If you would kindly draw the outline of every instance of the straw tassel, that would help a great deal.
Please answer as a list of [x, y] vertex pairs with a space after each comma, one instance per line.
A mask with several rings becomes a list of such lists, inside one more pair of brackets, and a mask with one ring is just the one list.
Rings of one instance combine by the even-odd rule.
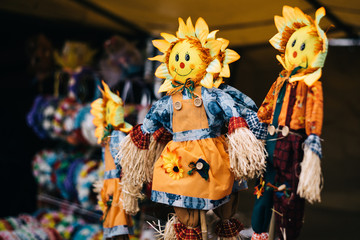
[[230, 167], [234, 174], [237, 180], [241, 179], [252, 178], [257, 177], [261, 175], [265, 169], [265, 160], [267, 155], [263, 141], [257, 139], [254, 135], [248, 128], [244, 127], [240, 127], [235, 129], [231, 134], [228, 134], [228, 149], [230, 161]]
[[178, 237], [176, 237], [176, 233], [175, 229], [174, 224], [177, 223], [177, 218], [175, 214], [167, 221], [167, 222], [165, 226], [163, 238], [165, 239], [163, 240], [174, 240]]
[[152, 181], [154, 162], [158, 159], [162, 152], [166, 144], [155, 141], [152, 136], [150, 139], [149, 149], [139, 149], [133, 142], [130, 135], [128, 135], [120, 142], [119, 152], [116, 158], [117, 163], [122, 166], [122, 174], [121, 181], [120, 185], [122, 189], [122, 193], [121, 200], [123, 204], [124, 208], [127, 213], [132, 215], [136, 214], [139, 210], [138, 203], [138, 198], [143, 198], [143, 194], [141, 192], [143, 184]]
[[305, 143], [304, 152], [304, 156], [303, 160], [301, 164], [301, 170], [297, 192], [300, 197], [304, 198], [310, 202], [310, 203], [319, 202], [321, 201], [320, 193], [322, 189], [322, 179], [323, 181], [321, 170], [321, 164], [320, 157], [311, 150], [309, 146]]

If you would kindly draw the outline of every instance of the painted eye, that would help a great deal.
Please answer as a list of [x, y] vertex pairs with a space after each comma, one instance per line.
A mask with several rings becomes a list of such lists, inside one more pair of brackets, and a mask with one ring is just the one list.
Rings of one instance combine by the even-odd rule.
[[177, 63], [179, 60], [179, 54], [176, 54], [175, 59]]
[[302, 51], [304, 50], [306, 45], [304, 44], [306, 43], [302, 43], [301, 47], [300, 48], [301, 52]]
[[188, 54], [185, 55], [185, 60], [188, 61], [190, 60], [190, 55]]
[[291, 46], [294, 47], [296, 43], [296, 40], [293, 41]]

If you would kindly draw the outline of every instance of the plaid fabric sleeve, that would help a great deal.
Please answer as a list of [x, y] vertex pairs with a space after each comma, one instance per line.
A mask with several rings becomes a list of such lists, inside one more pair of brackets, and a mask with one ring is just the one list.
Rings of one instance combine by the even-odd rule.
[[322, 158], [322, 150], [320, 141], [320, 137], [314, 134], [310, 134], [305, 141], [304, 144], [308, 146], [312, 152], [313, 152], [319, 156], [319, 158]]
[[234, 117], [230, 118], [228, 129], [228, 134], [234, 133], [235, 129], [243, 127], [248, 127], [247, 123], [246, 123], [245, 119], [244, 119], [241, 117]]
[[130, 137], [133, 143], [140, 149], [145, 150], [149, 148], [150, 140], [150, 134], [148, 133], [143, 133], [143, 131], [141, 129], [142, 124], [137, 124], [139, 125], [134, 126], [132, 130], [130, 132]]
[[160, 128], [153, 133], [153, 136], [156, 141], [162, 143], [166, 144], [167, 143], [172, 140], [172, 134], [163, 127]]
[[249, 128], [256, 137], [258, 139], [265, 140], [267, 136], [267, 130], [268, 124], [261, 122], [260, 122], [258, 117], [256, 113], [250, 110], [249, 109], [246, 115], [246, 121], [249, 127]]

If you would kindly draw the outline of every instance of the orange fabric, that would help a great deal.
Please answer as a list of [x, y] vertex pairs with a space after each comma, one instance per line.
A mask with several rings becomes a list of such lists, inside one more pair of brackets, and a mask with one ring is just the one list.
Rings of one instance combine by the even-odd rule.
[[109, 147], [109, 142], [108, 142], [106, 143], [105, 144], [104, 160], [105, 166], [105, 171], [115, 170], [116, 168], [115, 162], [111, 154]]
[[[216, 200], [223, 198], [231, 193], [234, 180], [234, 176], [230, 169], [229, 157], [224, 146], [226, 146], [225, 137], [221, 136], [216, 138], [210, 138], [190, 141], [178, 142], [170, 141], [161, 155], [165, 155], [169, 152], [176, 152], [181, 158], [179, 162], [183, 170], [183, 177], [177, 180], [172, 179], [162, 166], [165, 163], [161, 157], [156, 161], [154, 169], [153, 186], [153, 190], [186, 196]], [[199, 173], [195, 172], [190, 176], [187, 172], [192, 169], [188, 166], [191, 162], [197, 162], [200, 157], [206, 161], [210, 165], [209, 176], [209, 181], [202, 178]]]
[[[203, 104], [199, 107], [194, 106], [194, 99], [182, 99], [182, 93], [178, 92], [172, 96], [173, 104], [173, 132], [179, 132], [198, 129], [202, 129], [209, 128], [208, 121], [206, 115], [205, 109]], [[195, 95], [199, 96], [201, 99], [201, 87], [196, 87], [194, 91]], [[174, 106], [175, 102], [181, 102], [182, 106], [180, 110], [176, 110]]]
[[[285, 122], [286, 118], [290, 92], [292, 87], [296, 87], [296, 100], [291, 118], [290, 124], [289, 128], [294, 130], [305, 129], [307, 134], [312, 134], [321, 135], [323, 116], [323, 99], [322, 86], [320, 81], [315, 82], [310, 88], [302, 81], [295, 83], [287, 83], [286, 90], [282, 107], [278, 120], [279, 126], [285, 126]], [[261, 121], [271, 125], [273, 119], [273, 114], [275, 110], [276, 102], [278, 94], [286, 79], [281, 77], [279, 77], [273, 84], [264, 101], [258, 111], [258, 116]]]
[[[108, 212], [105, 220], [103, 223], [103, 228], [111, 228], [116, 226], [125, 225], [131, 228], [132, 224], [132, 220], [130, 216], [126, 214], [123, 208], [122, 204], [120, 200], [121, 193], [120, 180], [119, 178], [114, 178], [110, 179], [105, 179], [104, 182], [103, 187], [101, 191], [101, 198], [106, 207], [106, 202], [108, 201], [110, 196], [114, 197], [113, 198], [112, 204]], [[106, 144], [105, 147], [104, 159], [105, 165], [105, 170], [107, 171], [116, 169], [115, 163], [113, 158], [110, 152], [109, 145], [110, 144]], [[102, 220], [104, 218], [107, 211], [107, 206], [104, 211]]]

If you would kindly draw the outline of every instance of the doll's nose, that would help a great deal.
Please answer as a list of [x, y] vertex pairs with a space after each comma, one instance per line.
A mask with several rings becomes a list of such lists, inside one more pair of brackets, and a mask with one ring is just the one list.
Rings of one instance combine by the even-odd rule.
[[185, 67], [185, 65], [182, 61], [180, 64], [180, 68], [184, 69], [183, 68]]
[[295, 50], [293, 53], [293, 57], [296, 58], [297, 56], [297, 52]]

